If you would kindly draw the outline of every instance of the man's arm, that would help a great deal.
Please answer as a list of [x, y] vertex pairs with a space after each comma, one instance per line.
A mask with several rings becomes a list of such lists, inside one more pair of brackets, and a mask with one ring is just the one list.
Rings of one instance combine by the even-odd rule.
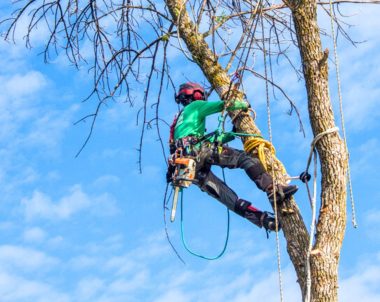
[[[191, 105], [199, 107], [197, 108], [199, 112], [199, 118], [204, 119], [202, 118], [206, 118], [209, 115], [222, 111], [225, 103], [222, 101], [207, 102], [203, 101], [198, 101], [200, 102], [193, 102]], [[235, 101], [231, 106], [227, 107], [227, 111], [238, 110], [247, 110], [249, 106], [247, 103], [239, 101]]]

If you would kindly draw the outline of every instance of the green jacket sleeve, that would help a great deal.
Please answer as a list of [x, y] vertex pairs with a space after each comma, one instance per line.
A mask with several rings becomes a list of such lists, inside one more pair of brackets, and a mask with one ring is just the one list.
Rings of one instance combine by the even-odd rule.
[[[205, 118], [209, 115], [222, 111], [224, 107], [224, 103], [223, 101], [203, 102], [203, 101], [198, 103], [199, 109], [198, 107], [199, 113], [199, 118], [202, 118], [201, 119]], [[244, 102], [239, 101], [235, 101], [234, 104], [228, 107], [227, 110], [230, 111], [236, 110], [243, 109], [243, 110], [248, 109], [248, 104]]]
[[235, 101], [232, 106], [227, 107], [228, 112], [229, 111], [238, 110], [247, 110], [249, 106], [249, 104], [245, 102], [237, 101]]

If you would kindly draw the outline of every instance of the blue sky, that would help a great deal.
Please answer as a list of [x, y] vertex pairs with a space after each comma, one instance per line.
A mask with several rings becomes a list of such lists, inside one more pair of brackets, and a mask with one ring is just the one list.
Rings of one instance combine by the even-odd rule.
[[[267, 240], [264, 231], [235, 215], [231, 216], [231, 236], [228, 248], [221, 260], [211, 262], [198, 259], [186, 253], [181, 244], [179, 219], [169, 226], [170, 237], [187, 264], [182, 264], [175, 256], [166, 240], [163, 222], [162, 202], [165, 186], [165, 165], [154, 129], [147, 132], [143, 153], [143, 174], [139, 174], [137, 162], [140, 125], [136, 127], [136, 113], [140, 106], [132, 107], [118, 100], [104, 107], [96, 124], [94, 136], [79, 157], [74, 158], [89, 131], [89, 123], [72, 124], [95, 109], [96, 101], [81, 102], [91, 88], [91, 80], [84, 65], [78, 72], [60, 56], [47, 66], [38, 54], [46, 34], [42, 29], [35, 37], [32, 50], [25, 49], [21, 38], [16, 45], [0, 41], [0, 182], [0, 297], [2, 302], [51, 301], [65, 302], [176, 301], [279, 301], [278, 281], [274, 234]], [[340, 301], [380, 301], [380, 238], [378, 230], [380, 226], [380, 194], [378, 190], [380, 157], [379, 88], [380, 38], [376, 30], [380, 25], [377, 5], [345, 10], [352, 15], [350, 23], [357, 25], [349, 30], [355, 40], [366, 41], [355, 48], [341, 39], [339, 48], [344, 106], [351, 159], [351, 165], [359, 228], [354, 230], [349, 222], [342, 252], [340, 274]], [[226, 227], [226, 212], [222, 206], [193, 187], [185, 191], [185, 214], [186, 234], [189, 244], [200, 253], [216, 255], [223, 246]], [[309, 129], [305, 139], [298, 133], [296, 117], [286, 115], [288, 104], [280, 98], [272, 103], [273, 138], [279, 157], [285, 164], [290, 174], [298, 175], [306, 164], [311, 138]], [[265, 195], [257, 190], [241, 171], [227, 171], [227, 181], [241, 197], [252, 201], [261, 209], [270, 209]], [[256, 79], [247, 77], [245, 84], [248, 98], [257, 112], [259, 126], [267, 134], [264, 84]], [[284, 241], [281, 234], [281, 254], [285, 301], [301, 301], [294, 271], [286, 253]], [[280, 66], [276, 71], [278, 81], [287, 88], [303, 115], [303, 122], [307, 126], [304, 86]], [[178, 86], [184, 79], [184, 75], [198, 79], [201, 75], [194, 65], [184, 64], [179, 54], [173, 51], [171, 57]], [[172, 99], [172, 91], [166, 91], [162, 110], [165, 118], [169, 122], [177, 109]], [[310, 211], [304, 188], [300, 188], [297, 200], [309, 226]], [[334, 106], [338, 110], [334, 70], [330, 61], [331, 90]], [[323, 46], [332, 49], [331, 41], [325, 38]], [[322, 24], [329, 30], [328, 19], [321, 17]], [[241, 144], [236, 141], [233, 146], [241, 149]], [[348, 223], [352, 216], [348, 206]], [[208, 127], [215, 126], [215, 119]]]

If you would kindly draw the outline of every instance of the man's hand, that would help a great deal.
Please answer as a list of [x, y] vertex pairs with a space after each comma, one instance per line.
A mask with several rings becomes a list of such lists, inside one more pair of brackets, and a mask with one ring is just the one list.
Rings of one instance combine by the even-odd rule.
[[169, 163], [168, 168], [166, 175], [166, 179], [167, 183], [168, 183], [172, 182], [173, 178], [173, 174], [175, 170], [175, 166], [174, 166]]
[[174, 154], [176, 150], [176, 146], [174, 142], [170, 142], [169, 147], [170, 154]]
[[250, 103], [249, 102], [247, 108], [242, 111], [246, 112], [250, 111], [251, 107], [252, 108]]

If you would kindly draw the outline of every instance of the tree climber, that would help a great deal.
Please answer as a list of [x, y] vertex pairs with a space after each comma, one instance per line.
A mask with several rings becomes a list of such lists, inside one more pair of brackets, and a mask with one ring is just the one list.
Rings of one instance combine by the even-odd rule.
[[[176, 102], [185, 106], [176, 117], [170, 128], [170, 137], [169, 141], [171, 157], [176, 156], [176, 150], [181, 150], [182, 156], [188, 156], [196, 159], [195, 179], [194, 183], [203, 191], [218, 200], [230, 209], [260, 227], [264, 227], [268, 231], [276, 231], [275, 220], [271, 213], [257, 209], [249, 202], [238, 197], [239, 196], [211, 171], [211, 166], [215, 165], [232, 169], [237, 168], [243, 169], [258, 188], [267, 193], [269, 200], [273, 204], [274, 200], [273, 179], [266, 171], [258, 158], [252, 157], [243, 151], [228, 147], [226, 143], [232, 140], [234, 136], [228, 133], [221, 133], [218, 138], [211, 134], [205, 135], [205, 122], [208, 115], [223, 111], [225, 105], [223, 101], [210, 102], [206, 101], [204, 88], [196, 83], [189, 82], [179, 86], [179, 91], [175, 98]], [[297, 186], [291, 185], [276, 185], [276, 200], [278, 204], [290, 197], [298, 190]], [[236, 110], [248, 110], [248, 103], [236, 101], [225, 109], [229, 111]], [[175, 168], [174, 161], [169, 159], [169, 165], [166, 177], [168, 183], [172, 181]], [[278, 229], [282, 228], [279, 224]]]

